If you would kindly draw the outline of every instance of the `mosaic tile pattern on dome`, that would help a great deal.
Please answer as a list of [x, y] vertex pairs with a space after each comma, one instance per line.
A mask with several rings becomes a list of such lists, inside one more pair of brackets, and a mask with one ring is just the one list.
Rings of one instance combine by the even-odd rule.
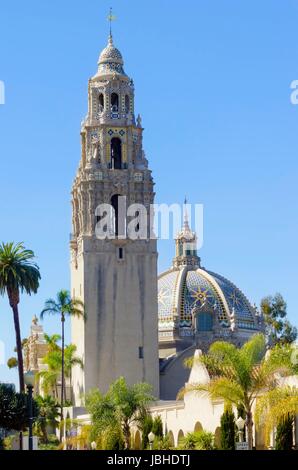
[[174, 296], [174, 292], [177, 280], [179, 273], [178, 271], [174, 271], [164, 275], [159, 278], [158, 283], [158, 306], [159, 322], [165, 322], [173, 320]]
[[213, 277], [220, 287], [225, 297], [231, 312], [234, 310], [236, 315], [237, 322], [239, 327], [253, 329], [254, 327], [253, 313], [250, 305], [248, 301], [239, 289], [235, 287], [232, 283], [223, 277], [215, 273], [208, 271], [209, 274]]
[[188, 271], [186, 281], [184, 288], [183, 295], [183, 303], [180, 321], [180, 327], [189, 327], [192, 323], [192, 312], [194, 308], [203, 311], [204, 307], [209, 310], [212, 309], [216, 314], [220, 324], [224, 327], [228, 326], [229, 324], [224, 308], [221, 304], [221, 300], [211, 283], [196, 271]]

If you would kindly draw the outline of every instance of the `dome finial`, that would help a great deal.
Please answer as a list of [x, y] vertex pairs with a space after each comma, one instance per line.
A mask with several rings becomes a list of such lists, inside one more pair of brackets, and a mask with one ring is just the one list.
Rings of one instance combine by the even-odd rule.
[[187, 230], [190, 230], [188, 217], [187, 206], [187, 198], [185, 195], [184, 204], [184, 221], [183, 228]]

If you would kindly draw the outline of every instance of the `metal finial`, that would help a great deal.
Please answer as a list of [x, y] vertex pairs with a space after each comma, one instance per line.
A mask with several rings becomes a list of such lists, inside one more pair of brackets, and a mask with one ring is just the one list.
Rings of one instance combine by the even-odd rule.
[[187, 208], [187, 198], [185, 195], [184, 204], [184, 229], [190, 230], [189, 229], [189, 224]]
[[113, 15], [112, 7], [110, 7], [110, 9], [109, 14], [107, 18], [110, 24], [110, 40], [112, 37], [112, 21], [115, 21], [117, 16]]

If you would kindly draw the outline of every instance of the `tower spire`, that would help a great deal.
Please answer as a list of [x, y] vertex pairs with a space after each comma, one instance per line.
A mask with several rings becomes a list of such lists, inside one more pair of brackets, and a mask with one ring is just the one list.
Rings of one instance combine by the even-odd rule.
[[112, 7], [110, 7], [109, 14], [107, 18], [109, 22], [109, 42], [112, 42], [112, 21], [114, 21], [116, 20], [116, 16], [112, 14], [114, 13], [113, 12]]
[[187, 198], [185, 195], [184, 204], [184, 221], [183, 226], [184, 230], [190, 231], [188, 215], [187, 208]]
[[189, 218], [187, 210], [187, 199], [185, 195], [183, 207], [183, 225], [181, 230], [178, 234], [176, 240], [176, 255], [173, 261], [174, 267], [189, 266], [196, 267], [200, 267], [200, 259], [197, 254], [197, 240], [196, 233], [191, 230], [189, 222]]

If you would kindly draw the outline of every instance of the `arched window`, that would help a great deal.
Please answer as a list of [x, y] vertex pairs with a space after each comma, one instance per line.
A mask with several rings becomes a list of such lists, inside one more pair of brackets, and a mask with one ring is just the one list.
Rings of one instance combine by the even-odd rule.
[[111, 96], [111, 111], [114, 112], [118, 112], [119, 106], [119, 97], [117, 93], [112, 93]]
[[113, 224], [112, 222], [113, 232], [115, 236], [116, 237], [125, 237], [126, 231], [126, 223], [125, 200], [125, 196], [122, 196], [118, 194], [116, 194], [111, 197], [111, 205], [113, 209]]
[[125, 110], [126, 114], [128, 114], [130, 110], [130, 99], [128, 95], [126, 95], [125, 98]]
[[121, 140], [116, 137], [111, 139], [111, 165], [113, 169], [121, 169], [122, 167], [122, 153]]
[[207, 312], [200, 312], [197, 316], [197, 331], [212, 331], [213, 325], [213, 318], [211, 313]]
[[134, 444], [134, 449], [137, 450], [141, 450], [141, 437], [140, 432], [141, 431], [137, 430], [135, 435]]
[[104, 96], [101, 92], [99, 95], [99, 100], [98, 98], [99, 104], [99, 112], [102, 112], [104, 109]]
[[171, 447], [174, 447], [175, 445], [173, 432], [170, 430], [167, 435], [168, 435], [169, 442]]
[[177, 446], [182, 445], [184, 437], [184, 434], [182, 430], [180, 428], [177, 438]]
[[197, 421], [194, 427], [194, 432], [198, 432], [203, 430], [202, 424], [198, 421], [198, 423]]

